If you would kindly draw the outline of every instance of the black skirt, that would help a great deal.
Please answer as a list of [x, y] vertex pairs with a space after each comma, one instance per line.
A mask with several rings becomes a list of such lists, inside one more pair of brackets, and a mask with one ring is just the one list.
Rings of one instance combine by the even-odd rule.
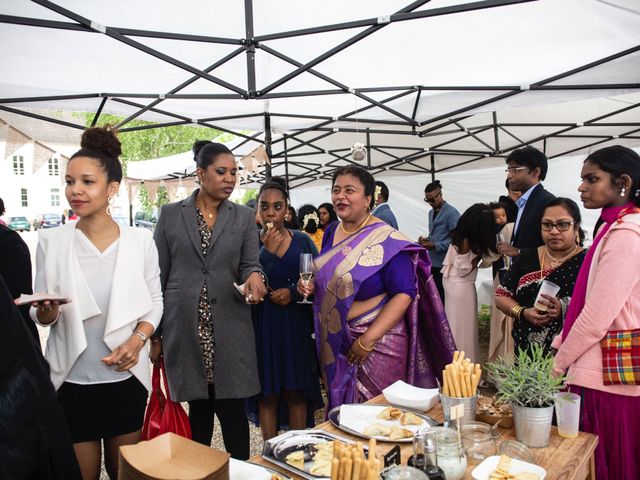
[[91, 384], [87, 385], [64, 382], [57, 393], [58, 400], [63, 410], [74, 443], [96, 440], [113, 437], [134, 432], [142, 428], [148, 393], [145, 387], [133, 375], [126, 380], [110, 383]]

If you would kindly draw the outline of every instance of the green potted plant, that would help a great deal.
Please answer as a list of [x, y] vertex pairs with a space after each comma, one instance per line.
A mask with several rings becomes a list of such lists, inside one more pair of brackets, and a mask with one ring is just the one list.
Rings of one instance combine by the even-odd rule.
[[520, 350], [512, 361], [499, 360], [487, 365], [487, 369], [498, 385], [498, 398], [511, 405], [513, 413], [516, 439], [530, 447], [546, 447], [549, 443], [554, 404], [554, 394], [563, 389], [566, 377], [556, 377], [552, 374], [553, 364], [553, 356], [549, 353], [545, 353], [541, 345], [533, 343], [527, 350]]

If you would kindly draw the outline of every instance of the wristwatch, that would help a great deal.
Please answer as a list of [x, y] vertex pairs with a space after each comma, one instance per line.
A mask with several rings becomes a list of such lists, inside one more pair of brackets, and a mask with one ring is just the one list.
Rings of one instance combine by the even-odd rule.
[[133, 335], [137, 335], [142, 341], [144, 345], [145, 344], [147, 340], [148, 337], [141, 331], [136, 330], [136, 331], [133, 332]]

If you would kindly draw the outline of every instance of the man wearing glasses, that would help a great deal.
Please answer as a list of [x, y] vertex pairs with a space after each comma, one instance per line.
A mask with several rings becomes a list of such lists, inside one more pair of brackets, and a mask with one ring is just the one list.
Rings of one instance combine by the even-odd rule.
[[431, 271], [443, 304], [445, 303], [445, 298], [441, 272], [443, 261], [451, 241], [451, 236], [450, 232], [456, 227], [460, 214], [457, 209], [446, 202], [443, 197], [441, 182], [436, 180], [425, 187], [425, 194], [424, 201], [430, 205], [432, 209], [428, 214], [429, 226], [429, 237], [421, 237], [417, 240], [421, 245], [428, 249], [432, 264]]
[[547, 157], [542, 152], [531, 146], [528, 146], [514, 150], [506, 159], [507, 167], [506, 171], [509, 188], [524, 192], [516, 202], [518, 209], [511, 245], [504, 242], [498, 244], [497, 249], [500, 254], [512, 257], [519, 255], [522, 249], [532, 249], [543, 245], [540, 227], [540, 220], [545, 204], [556, 196], [544, 189], [540, 182], [545, 179], [548, 167]]

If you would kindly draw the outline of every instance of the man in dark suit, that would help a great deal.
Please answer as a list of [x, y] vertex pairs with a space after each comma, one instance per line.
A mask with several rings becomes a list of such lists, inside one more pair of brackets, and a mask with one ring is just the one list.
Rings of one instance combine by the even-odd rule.
[[398, 224], [396, 218], [387, 202], [389, 198], [389, 190], [385, 183], [376, 180], [375, 197], [375, 202], [376, 206], [372, 213], [375, 216], [394, 228], [398, 230]]
[[[0, 275], [4, 280], [13, 298], [17, 298], [23, 293], [32, 294], [32, 268], [30, 254], [28, 247], [19, 234], [3, 225], [0, 225]], [[38, 341], [39, 338], [36, 326], [29, 316], [30, 305], [26, 305], [19, 308], [22, 317], [27, 327]]]
[[551, 193], [546, 191], [540, 182], [545, 179], [548, 167], [547, 157], [542, 152], [531, 146], [527, 146], [513, 151], [506, 159], [507, 167], [507, 179], [511, 189], [523, 192], [516, 202], [518, 209], [511, 245], [504, 243], [498, 245], [498, 253], [515, 257], [520, 254], [522, 250], [536, 248], [543, 245], [540, 224], [542, 212], [547, 202], [556, 197]]

